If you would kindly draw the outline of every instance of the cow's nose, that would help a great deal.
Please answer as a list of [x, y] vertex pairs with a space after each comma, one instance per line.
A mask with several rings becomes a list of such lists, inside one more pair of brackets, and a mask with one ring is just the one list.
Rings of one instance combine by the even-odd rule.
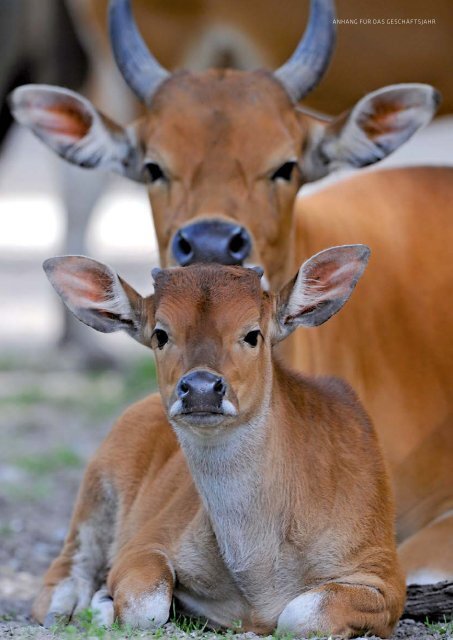
[[175, 234], [172, 244], [172, 250], [175, 260], [183, 267], [197, 262], [208, 263], [213, 262], [227, 265], [240, 264], [249, 256], [252, 246], [250, 235], [244, 227], [234, 224], [218, 220], [195, 222], [182, 228]]
[[183, 405], [184, 411], [195, 412], [210, 412], [219, 410], [226, 392], [226, 384], [222, 377], [205, 370], [195, 370], [181, 378], [177, 385], [177, 394]]

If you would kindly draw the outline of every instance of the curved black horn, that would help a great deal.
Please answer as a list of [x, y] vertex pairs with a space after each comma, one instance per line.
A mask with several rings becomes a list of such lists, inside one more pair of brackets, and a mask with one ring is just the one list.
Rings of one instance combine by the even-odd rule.
[[289, 60], [274, 73], [277, 79], [282, 83], [292, 100], [296, 102], [308, 94], [320, 81], [329, 63], [335, 43], [336, 30], [334, 22], [335, 14], [334, 0], [311, 0], [309, 23], [303, 37]]
[[109, 24], [111, 44], [116, 62], [125, 80], [137, 96], [143, 101], [149, 103], [160, 84], [171, 74], [163, 68], [149, 51], [136, 27], [131, 11], [130, 0], [110, 0], [109, 15]]

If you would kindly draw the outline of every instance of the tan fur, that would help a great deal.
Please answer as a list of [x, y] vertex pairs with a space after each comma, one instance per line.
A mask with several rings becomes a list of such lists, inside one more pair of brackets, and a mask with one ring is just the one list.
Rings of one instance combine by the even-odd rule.
[[[157, 294], [144, 305], [147, 336], [156, 324], [166, 326], [171, 338], [162, 351], [154, 344], [162, 399], [154, 395], [131, 407], [117, 423], [88, 468], [65, 547], [46, 575], [43, 592], [35, 604], [34, 614], [41, 622], [47, 613], [53, 586], [80, 574], [82, 534], [104, 512], [108, 521], [102, 525], [110, 532], [105, 565], [86, 577], [93, 593], [105, 578], [116, 614], [124, 621], [144, 625], [142, 607], [156, 603], [165, 615], [148, 612], [149, 625], [165, 622], [173, 594], [182, 610], [208, 618], [212, 625], [232, 626], [240, 619], [243, 629], [267, 634], [278, 625], [281, 629], [306, 634], [320, 631], [348, 636], [367, 631], [388, 637], [401, 612], [404, 599], [404, 583], [397, 562], [393, 525], [393, 512], [388, 480], [374, 429], [349, 386], [333, 378], [310, 379], [287, 369], [271, 352], [281, 298], [261, 292], [257, 274], [237, 267], [197, 266], [166, 272], [156, 280]], [[174, 387], [182, 374], [206, 366], [228, 382], [228, 398], [238, 407], [238, 416], [226, 417], [220, 426], [205, 428], [174, 419], [171, 428], [166, 417]], [[259, 326], [263, 336], [254, 349], [240, 340], [250, 326]], [[310, 597], [311, 608], [300, 607], [300, 596]]]
[[[331, 373], [345, 378], [357, 391], [377, 427], [396, 493], [398, 538], [402, 541], [422, 530], [436, 518], [453, 508], [453, 448], [451, 376], [453, 357], [451, 341], [452, 312], [448, 292], [452, 287], [447, 245], [453, 226], [449, 183], [453, 180], [453, 170], [437, 168], [413, 168], [363, 174], [296, 202], [296, 263], [323, 247], [345, 241], [366, 243], [372, 249], [372, 259], [361, 284], [363, 300], [352, 299], [342, 313], [316, 331], [297, 332], [288, 348], [296, 365], [315, 374]], [[438, 566], [437, 553], [443, 554], [443, 569], [446, 575], [453, 576], [453, 564], [449, 553], [453, 531], [451, 520], [436, 537], [436, 543], [428, 544], [429, 530], [422, 534], [419, 546], [413, 541], [411, 558], [406, 550], [401, 558], [407, 571]]]

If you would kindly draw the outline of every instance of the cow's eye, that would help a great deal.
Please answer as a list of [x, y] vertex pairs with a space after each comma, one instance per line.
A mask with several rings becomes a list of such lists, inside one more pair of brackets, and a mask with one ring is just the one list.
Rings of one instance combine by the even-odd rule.
[[247, 333], [244, 338], [244, 341], [252, 347], [256, 347], [258, 343], [258, 340], [261, 335], [261, 334], [260, 330], [254, 330]]
[[271, 176], [271, 180], [274, 181], [281, 179], [286, 181], [290, 181], [292, 176], [293, 171], [297, 163], [294, 161], [288, 161], [279, 167]]
[[157, 163], [153, 162], [147, 162], [145, 165], [145, 170], [146, 174], [151, 182], [154, 183], [160, 180], [167, 180], [165, 173], [162, 169]]
[[155, 329], [155, 330], [152, 336], [152, 341], [155, 341], [155, 346], [156, 344], [157, 348], [162, 349], [168, 341], [169, 338], [167, 332], [161, 329]]

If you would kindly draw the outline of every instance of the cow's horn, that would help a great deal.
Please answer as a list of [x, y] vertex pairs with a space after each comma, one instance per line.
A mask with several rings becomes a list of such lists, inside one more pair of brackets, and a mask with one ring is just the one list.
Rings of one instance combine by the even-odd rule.
[[147, 48], [137, 28], [132, 15], [130, 0], [110, 0], [109, 15], [109, 26], [111, 43], [116, 62], [125, 80], [137, 96], [144, 102], [149, 103], [162, 81], [169, 77], [170, 73], [161, 66]]
[[282, 83], [292, 100], [296, 102], [308, 94], [320, 81], [329, 63], [334, 48], [336, 31], [334, 21], [335, 15], [334, 0], [311, 0], [309, 23], [303, 37], [289, 60], [275, 72], [275, 76]]

